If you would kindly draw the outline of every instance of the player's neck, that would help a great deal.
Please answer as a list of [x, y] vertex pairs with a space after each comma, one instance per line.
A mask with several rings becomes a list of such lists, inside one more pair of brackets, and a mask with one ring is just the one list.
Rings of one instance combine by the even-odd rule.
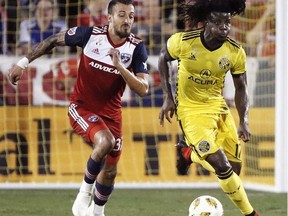
[[113, 44], [116, 45], [124, 43], [125, 40], [126, 42], [126, 37], [124, 38], [118, 36], [113, 29], [109, 29], [108, 32], [109, 37]]

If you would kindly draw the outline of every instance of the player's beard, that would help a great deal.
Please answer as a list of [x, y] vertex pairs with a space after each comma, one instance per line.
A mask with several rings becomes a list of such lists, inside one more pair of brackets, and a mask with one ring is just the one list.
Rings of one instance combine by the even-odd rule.
[[115, 34], [121, 38], [125, 38], [129, 36], [130, 32], [126, 31], [126, 32], [117, 31], [114, 33], [117, 33]]
[[115, 34], [121, 38], [125, 38], [129, 36], [131, 32], [131, 29], [123, 28], [125, 29], [121, 31], [121, 29], [119, 30], [115, 30]]

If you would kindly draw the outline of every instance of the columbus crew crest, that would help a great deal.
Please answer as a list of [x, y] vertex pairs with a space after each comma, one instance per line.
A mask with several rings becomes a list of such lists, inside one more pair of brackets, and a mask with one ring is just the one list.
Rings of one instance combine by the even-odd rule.
[[203, 141], [200, 142], [198, 146], [199, 151], [203, 153], [205, 153], [209, 151], [210, 149], [210, 145], [208, 141], [203, 140]]
[[224, 57], [220, 59], [218, 65], [219, 63], [219, 68], [223, 70], [229, 70], [231, 65], [231, 64], [230, 60], [226, 57]]

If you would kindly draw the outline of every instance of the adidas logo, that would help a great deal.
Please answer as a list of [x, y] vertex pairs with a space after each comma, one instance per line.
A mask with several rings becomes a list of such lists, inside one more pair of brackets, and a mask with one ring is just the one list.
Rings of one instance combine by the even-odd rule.
[[197, 60], [195, 54], [192, 52], [190, 57], [188, 58], [191, 60], [196, 61]]

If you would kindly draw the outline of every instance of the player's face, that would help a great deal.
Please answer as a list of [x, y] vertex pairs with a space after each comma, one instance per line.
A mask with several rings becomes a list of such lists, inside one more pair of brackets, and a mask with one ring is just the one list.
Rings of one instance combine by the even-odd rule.
[[109, 25], [112, 25], [114, 30], [115, 34], [121, 38], [124, 38], [128, 36], [131, 32], [132, 26], [134, 22], [134, 18], [135, 14], [134, 7], [132, 4], [128, 5], [117, 3], [114, 7], [111, 14], [108, 17], [109, 21]]
[[222, 12], [213, 12], [208, 16], [207, 21], [206, 30], [208, 30], [213, 38], [219, 41], [225, 41], [226, 39], [226, 38], [230, 32], [231, 26], [231, 15], [230, 13]]

